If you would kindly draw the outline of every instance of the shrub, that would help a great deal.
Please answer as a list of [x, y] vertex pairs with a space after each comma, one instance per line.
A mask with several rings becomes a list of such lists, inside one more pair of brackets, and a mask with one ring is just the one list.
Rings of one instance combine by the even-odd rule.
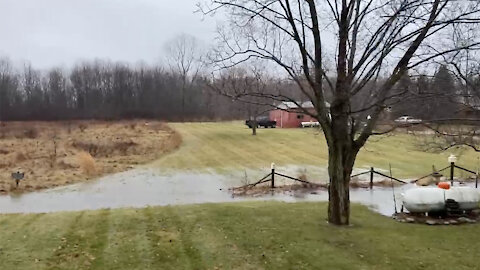
[[100, 151], [100, 146], [94, 143], [90, 142], [73, 141], [72, 146], [76, 148], [84, 151], [89, 153], [92, 156], [97, 156]]
[[89, 153], [85, 152], [80, 152], [79, 154], [78, 152], [77, 159], [78, 163], [83, 172], [88, 175], [94, 175], [97, 171], [96, 163], [94, 159]]
[[69, 122], [66, 122], [67, 129], [67, 133], [70, 134], [71, 134], [72, 130], [72, 124], [69, 120]]
[[159, 133], [161, 131], [172, 131], [172, 129], [166, 124], [162, 122], [161, 123], [157, 123], [151, 124], [149, 123], [147, 126], [151, 127], [149, 128]]
[[4, 122], [0, 122], [0, 139], [4, 139], [6, 136], [6, 123]]
[[163, 152], [169, 152], [175, 150], [181, 146], [183, 140], [181, 135], [179, 133], [172, 129], [168, 128], [169, 134], [167, 139], [163, 142], [162, 143], [162, 148]]
[[117, 151], [122, 155], [127, 155], [128, 150], [133, 147], [137, 146], [137, 143], [134, 142], [130, 140], [131, 141], [126, 141], [118, 142], [114, 143], [109, 150], [113, 150], [110, 152]]
[[65, 160], [61, 160], [56, 163], [56, 165], [57, 167], [64, 170], [67, 170], [75, 168], [75, 166], [69, 163], [68, 164]]
[[26, 129], [23, 133], [23, 137], [25, 138], [34, 139], [38, 137], [39, 133], [37, 129], [33, 127], [30, 127]]
[[128, 150], [133, 147], [139, 145], [131, 140], [129, 141], [123, 141], [105, 144], [99, 144], [91, 142], [73, 141], [72, 146], [80, 150], [87, 152], [94, 157], [107, 157], [117, 152], [121, 155], [127, 155]]
[[26, 160], [27, 160], [27, 158], [25, 154], [21, 152], [20, 152], [16, 154], [15, 157], [15, 161], [18, 162], [22, 162]]
[[303, 181], [308, 181], [308, 179], [306, 173], [301, 173], [297, 178]]

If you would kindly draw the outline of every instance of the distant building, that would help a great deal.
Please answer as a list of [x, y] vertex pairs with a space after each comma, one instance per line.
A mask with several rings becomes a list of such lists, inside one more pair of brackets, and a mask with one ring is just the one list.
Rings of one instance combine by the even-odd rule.
[[[277, 127], [284, 128], [293, 128], [302, 127], [301, 122], [317, 122], [318, 120], [306, 114], [302, 108], [314, 114], [315, 114], [315, 110], [313, 105], [311, 101], [307, 102], [296, 102], [301, 105], [300, 109], [294, 102], [283, 102], [277, 105], [275, 110], [270, 111], [270, 119], [277, 121]], [[327, 102], [327, 108], [329, 105]]]
[[480, 105], [476, 104], [470, 105], [472, 104], [460, 104], [458, 109], [455, 113], [455, 116], [452, 118], [458, 118], [463, 120], [467, 123], [471, 120], [476, 120], [480, 119]]

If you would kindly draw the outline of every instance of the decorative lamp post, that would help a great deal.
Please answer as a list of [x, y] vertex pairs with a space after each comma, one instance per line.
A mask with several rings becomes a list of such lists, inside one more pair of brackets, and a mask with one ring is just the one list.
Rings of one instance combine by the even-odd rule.
[[454, 172], [455, 164], [457, 160], [457, 157], [455, 155], [451, 154], [448, 158], [448, 161], [451, 165], [450, 172], [450, 176], [451, 184], [453, 187]]

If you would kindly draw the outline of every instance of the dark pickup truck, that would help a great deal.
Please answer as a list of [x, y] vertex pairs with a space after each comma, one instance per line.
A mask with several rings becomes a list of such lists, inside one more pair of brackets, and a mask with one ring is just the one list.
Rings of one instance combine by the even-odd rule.
[[[257, 127], [272, 128], [276, 128], [276, 121], [268, 119], [270, 118], [268, 117], [258, 117], [256, 121]], [[245, 123], [249, 128], [253, 128], [254, 122], [253, 120], [246, 120]]]

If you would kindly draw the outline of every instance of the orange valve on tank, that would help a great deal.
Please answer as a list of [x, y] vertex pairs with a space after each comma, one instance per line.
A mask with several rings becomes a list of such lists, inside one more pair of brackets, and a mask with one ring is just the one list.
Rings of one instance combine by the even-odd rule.
[[442, 189], [449, 190], [450, 188], [450, 183], [446, 182], [439, 182], [437, 186]]

